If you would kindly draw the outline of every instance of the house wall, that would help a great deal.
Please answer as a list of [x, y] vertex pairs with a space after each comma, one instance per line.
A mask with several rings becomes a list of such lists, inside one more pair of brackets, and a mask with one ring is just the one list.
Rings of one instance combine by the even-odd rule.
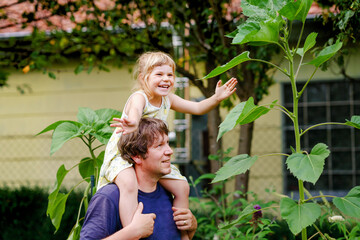
[[[91, 74], [81, 73], [77, 75], [73, 74], [74, 65], [56, 68], [60, 70], [55, 81], [46, 75], [39, 72], [30, 72], [26, 74], [15, 72], [10, 74], [8, 84], [11, 86], [0, 89], [0, 170], [0, 184], [10, 186], [29, 185], [51, 186], [55, 179], [57, 168], [63, 164], [68, 169], [81, 159], [89, 155], [85, 146], [79, 139], [74, 139], [64, 145], [60, 150], [50, 157], [51, 132], [36, 136], [35, 135], [47, 126], [59, 120], [77, 120], [76, 116], [79, 107], [88, 107], [93, 109], [110, 108], [121, 110], [132, 88], [133, 84], [131, 75], [126, 67], [119, 69], [112, 69], [110, 73], [93, 71]], [[70, 184], [80, 178], [76, 170], [66, 178], [66, 182]], [[26, 90], [26, 94], [21, 94], [16, 90], [16, 86], [21, 86], [27, 83], [32, 91]]]

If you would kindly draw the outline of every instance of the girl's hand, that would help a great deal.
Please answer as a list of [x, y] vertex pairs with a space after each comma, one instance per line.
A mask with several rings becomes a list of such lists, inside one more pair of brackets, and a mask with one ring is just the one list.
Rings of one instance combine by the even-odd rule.
[[134, 132], [137, 128], [138, 127], [138, 123], [136, 121], [123, 118], [121, 119], [117, 118], [113, 118], [114, 121], [118, 121], [118, 123], [114, 123], [110, 124], [110, 127], [114, 127], [118, 128], [116, 132], [116, 133], [120, 133], [121, 132], [125, 135], [129, 133], [130, 133]]
[[197, 222], [196, 219], [189, 209], [185, 208], [180, 208], [172, 207], [175, 224], [176, 224], [178, 229], [184, 231], [182, 230], [192, 231], [196, 230], [197, 226]]
[[231, 79], [221, 86], [222, 83], [220, 79], [218, 82], [215, 91], [215, 95], [218, 101], [220, 102], [225, 99], [232, 95], [236, 90], [236, 88], [235, 87], [237, 83], [237, 79], [235, 78], [231, 78]]

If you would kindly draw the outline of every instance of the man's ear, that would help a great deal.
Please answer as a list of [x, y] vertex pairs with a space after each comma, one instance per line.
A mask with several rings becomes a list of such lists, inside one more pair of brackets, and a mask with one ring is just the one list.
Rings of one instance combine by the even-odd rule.
[[133, 161], [137, 164], [140, 164], [142, 159], [140, 156], [132, 156]]

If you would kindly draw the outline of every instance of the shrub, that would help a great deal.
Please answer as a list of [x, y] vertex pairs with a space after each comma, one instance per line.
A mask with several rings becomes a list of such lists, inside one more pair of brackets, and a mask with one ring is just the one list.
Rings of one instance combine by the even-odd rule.
[[50, 220], [46, 215], [46, 211], [48, 202], [48, 190], [38, 187], [23, 187], [12, 189], [5, 187], [0, 189], [0, 240], [25, 239], [48, 240], [50, 239], [59, 240], [67, 239], [68, 234], [72, 228], [77, 216], [78, 204], [82, 197], [82, 193], [74, 192], [69, 196], [67, 203], [67, 210], [64, 214], [62, 224], [59, 230], [54, 235], [55, 229]]

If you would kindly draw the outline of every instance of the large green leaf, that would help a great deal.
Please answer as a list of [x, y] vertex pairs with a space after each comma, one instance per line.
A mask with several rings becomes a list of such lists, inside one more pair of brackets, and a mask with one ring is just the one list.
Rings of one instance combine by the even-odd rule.
[[315, 145], [310, 154], [294, 153], [289, 156], [286, 161], [288, 168], [293, 174], [295, 176], [299, 179], [305, 181], [313, 183], [314, 185], [319, 178], [323, 170], [325, 159], [329, 156], [330, 152], [325, 144], [321, 143]]
[[115, 117], [116, 117], [120, 118], [122, 114], [121, 112], [113, 109], [106, 108], [102, 109], [94, 110], [100, 120], [105, 121], [103, 122], [108, 123]]
[[101, 168], [104, 158], [105, 151], [103, 151], [97, 156], [96, 161], [96, 166], [99, 170]]
[[289, 0], [242, 0], [241, 2], [241, 6], [243, 10], [243, 14], [251, 19], [262, 20], [272, 19], [277, 17], [277, 11], [281, 9]]
[[36, 136], [49, 131], [54, 130], [61, 124], [65, 122], [68, 122], [79, 126], [80, 128], [81, 124], [79, 123], [74, 121], [66, 120], [60, 120], [62, 121], [58, 121], [52, 124], [51, 124], [44, 129], [40, 132], [36, 134]]
[[235, 57], [227, 63], [212, 70], [209, 74], [202, 78], [205, 79], [206, 79], [214, 77], [219, 75], [234, 67], [243, 62], [248, 61], [250, 60], [248, 51], [247, 51]]
[[78, 164], [78, 168], [79, 172], [83, 179], [86, 179], [87, 182], [90, 182], [90, 176], [96, 174], [95, 169], [96, 164], [95, 161], [97, 160], [88, 157], [81, 159], [79, 166]]
[[246, 102], [242, 102], [232, 109], [226, 117], [224, 121], [220, 124], [219, 128], [219, 133], [217, 137], [218, 141], [223, 135], [224, 134], [232, 129], [238, 124], [243, 125], [254, 121], [263, 115], [270, 111], [271, 108], [273, 108], [273, 104], [277, 101], [274, 101], [272, 105], [270, 105], [270, 107], [261, 106], [257, 106], [254, 104], [254, 100], [251, 96]]
[[302, 0], [300, 1], [290, 1], [279, 10], [279, 14], [285, 17], [289, 20], [291, 21], [296, 20], [302, 21], [304, 23], [305, 21], [313, 1], [314, 0]]
[[294, 19], [302, 21], [304, 23], [305, 23], [307, 16], [313, 2], [313, 0], [303, 0], [299, 1], [296, 1], [301, 3], [299, 9], [296, 14], [296, 18]]
[[316, 38], [318, 34], [314, 32], [312, 32], [312, 33], [308, 35], [305, 41], [304, 46], [303, 48], [299, 48], [297, 51], [297, 52], [300, 56], [304, 56], [305, 53], [313, 47], [315, 46], [316, 42]]
[[317, 57], [308, 63], [306, 64], [310, 64], [315, 66], [318, 67], [322, 64], [327, 61], [333, 56], [340, 50], [342, 46], [342, 42], [338, 41], [336, 43], [323, 49], [318, 55]]
[[59, 168], [57, 172], [55, 185], [53, 190], [50, 194], [48, 198], [48, 200], [47, 215], [51, 217], [50, 218], [53, 224], [57, 231], [60, 225], [61, 219], [63, 214], [65, 210], [65, 206], [68, 195], [68, 194], [59, 193], [59, 190], [64, 179], [67, 174], [68, 174], [69, 170], [66, 170], [64, 164], [59, 167]]
[[270, 105], [270, 107], [261, 106], [257, 106], [254, 104], [254, 100], [251, 96], [246, 102], [246, 103], [242, 111], [242, 112], [237, 121], [238, 124], [243, 125], [254, 121], [259, 118], [263, 115], [270, 111], [271, 108], [273, 108], [273, 104], [277, 101], [274, 101], [272, 105]]
[[291, 232], [295, 235], [302, 231], [301, 230], [314, 223], [321, 213], [321, 209], [320, 206], [314, 203], [307, 203], [299, 204], [289, 198], [285, 197], [280, 200], [280, 210], [282, 218], [284, 218], [288, 224]]
[[258, 158], [259, 157], [255, 156], [252, 157], [246, 154], [242, 154], [233, 157], [221, 168], [216, 172], [216, 175], [212, 183], [216, 183], [217, 182], [222, 181], [236, 175], [244, 173], [253, 165]]
[[93, 126], [92, 130], [93, 130], [90, 134], [97, 138], [101, 143], [106, 144], [110, 138], [114, 130], [109, 126], [108, 122], [106, 122], [102, 120], [98, 120]]
[[345, 124], [349, 126], [354, 127], [358, 129], [360, 129], [360, 116], [355, 116], [357, 115], [353, 116], [352, 116], [350, 121], [348, 120], [347, 119]]
[[59, 125], [54, 131], [52, 136], [52, 140], [50, 154], [51, 155], [61, 148], [64, 143], [73, 138], [81, 136], [81, 131], [78, 124], [76, 124], [69, 122], [64, 122]]
[[257, 211], [257, 210], [254, 209], [254, 205], [253, 204], [249, 204], [249, 205], [245, 207], [243, 211], [241, 213], [236, 220], [233, 220], [233, 221], [229, 223], [225, 223], [219, 226], [220, 229], [229, 229], [234, 226], [241, 222], [243, 220], [250, 215]]
[[[231, 43], [235, 44], [240, 44], [249, 43], [253, 45], [263, 45], [271, 43], [277, 43], [279, 39], [280, 26], [282, 26], [283, 20], [280, 18], [276, 18], [274, 19], [262, 21], [258, 23], [251, 23], [251, 25], [245, 24], [246, 29], [242, 30], [242, 25], [239, 26], [239, 31]], [[242, 35], [247, 31], [248, 31], [247, 35]]]
[[359, 218], [360, 218], [360, 186], [357, 186], [350, 190], [350, 192], [344, 197], [337, 197], [333, 199], [333, 202], [337, 208], [345, 214], [352, 217]]
[[80, 107], [77, 115], [78, 121], [84, 125], [92, 126], [95, 122], [99, 120], [99, 118], [95, 111], [89, 108], [84, 107]]
[[234, 44], [241, 44], [247, 36], [250, 36], [255, 34], [260, 30], [260, 26], [259, 22], [251, 21], [249, 20], [244, 23], [238, 26], [237, 29], [236, 34], [232, 42]]
[[75, 225], [72, 229], [67, 239], [68, 240], [79, 240], [80, 238], [81, 224], [80, 226], [79, 221], [77, 221]]
[[247, 102], [241, 102], [232, 109], [226, 116], [224, 121], [220, 124], [219, 128], [219, 132], [217, 137], [217, 141], [218, 140], [227, 132], [233, 129], [237, 124], [237, 120], [240, 116], [246, 103]]

